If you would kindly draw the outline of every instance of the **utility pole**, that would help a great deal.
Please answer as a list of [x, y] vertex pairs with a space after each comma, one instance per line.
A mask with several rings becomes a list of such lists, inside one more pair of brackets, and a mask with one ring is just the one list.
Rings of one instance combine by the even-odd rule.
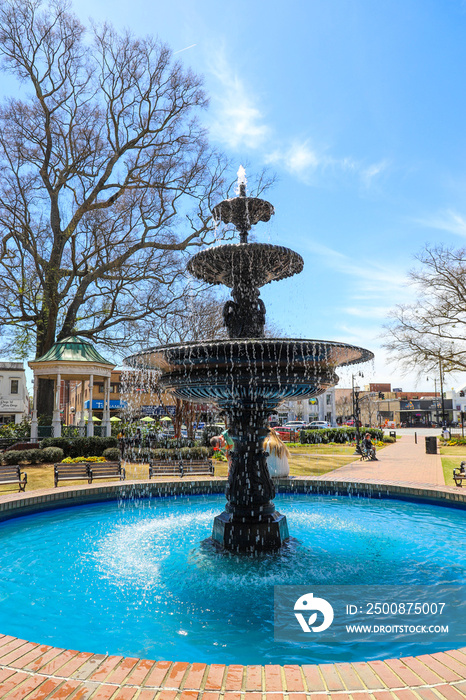
[[442, 408], [442, 425], [445, 425], [445, 406], [444, 401], [443, 380], [443, 374], [442, 361], [440, 357], [439, 359], [439, 363], [440, 383], [441, 398]]

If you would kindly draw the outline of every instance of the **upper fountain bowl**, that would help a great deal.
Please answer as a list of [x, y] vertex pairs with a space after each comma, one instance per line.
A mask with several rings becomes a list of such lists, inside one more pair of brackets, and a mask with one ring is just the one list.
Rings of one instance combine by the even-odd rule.
[[265, 222], [269, 221], [274, 212], [274, 208], [272, 204], [265, 200], [255, 197], [240, 196], [224, 200], [212, 208], [213, 217], [216, 222], [233, 223], [239, 231], [249, 231], [251, 227], [261, 221]]

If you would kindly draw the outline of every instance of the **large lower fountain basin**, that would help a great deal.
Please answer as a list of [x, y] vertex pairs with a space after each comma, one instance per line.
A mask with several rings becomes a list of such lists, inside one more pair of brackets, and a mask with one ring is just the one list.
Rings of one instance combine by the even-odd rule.
[[223, 496], [139, 499], [59, 509], [0, 523], [0, 632], [54, 645], [97, 652], [156, 658], [228, 663], [306, 663], [391, 657], [442, 650], [441, 637], [417, 647], [389, 636], [348, 647], [317, 646], [306, 650], [294, 645], [273, 643], [273, 585], [337, 585], [360, 584], [435, 585], [466, 582], [466, 556], [462, 539], [456, 535], [464, 530], [464, 511], [418, 503], [309, 495], [279, 496], [276, 505], [287, 512], [297, 543], [292, 551], [253, 557], [220, 556], [200, 544], [210, 533], [212, 519], [223, 503]]
[[339, 381], [335, 373], [335, 367], [363, 362], [373, 358], [373, 354], [365, 349], [343, 343], [315, 340], [261, 338], [196, 342], [157, 347], [125, 359], [130, 365], [162, 371], [160, 383], [175, 392], [180, 398], [195, 401], [214, 400], [220, 407], [253, 406], [272, 411], [282, 400], [319, 395]]

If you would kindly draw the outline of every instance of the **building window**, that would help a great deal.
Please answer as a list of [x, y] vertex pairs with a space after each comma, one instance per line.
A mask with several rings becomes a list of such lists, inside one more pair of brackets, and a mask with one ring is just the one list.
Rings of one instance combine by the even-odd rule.
[[7, 415], [3, 414], [5, 415], [0, 415], [0, 425], [7, 425], [11, 423], [15, 423], [15, 415]]
[[121, 393], [121, 384], [119, 383], [111, 383], [111, 393], [115, 393], [117, 394]]
[[104, 392], [104, 384], [102, 383], [97, 383], [98, 393], [103, 394]]
[[17, 379], [11, 379], [11, 394], [19, 394], [19, 380]]
[[331, 396], [332, 395], [328, 394], [326, 396], [326, 404], [329, 405], [331, 404]]

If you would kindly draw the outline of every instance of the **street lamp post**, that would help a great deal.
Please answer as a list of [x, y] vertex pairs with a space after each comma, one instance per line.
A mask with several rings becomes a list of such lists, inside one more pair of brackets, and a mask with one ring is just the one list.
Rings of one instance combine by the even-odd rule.
[[[355, 384], [355, 378], [357, 375], [352, 375], [352, 390], [353, 412], [353, 418], [354, 424], [356, 428], [356, 439], [355, 454], [362, 454], [360, 446], [359, 417], [359, 397], [360, 387]], [[363, 377], [364, 375], [359, 371], [358, 376]]]
[[[437, 427], [439, 424], [439, 409], [438, 400], [437, 383], [437, 379], [438, 378], [434, 377], [434, 381], [435, 401], [436, 421]], [[425, 381], [429, 381], [429, 377], [427, 377]]]

